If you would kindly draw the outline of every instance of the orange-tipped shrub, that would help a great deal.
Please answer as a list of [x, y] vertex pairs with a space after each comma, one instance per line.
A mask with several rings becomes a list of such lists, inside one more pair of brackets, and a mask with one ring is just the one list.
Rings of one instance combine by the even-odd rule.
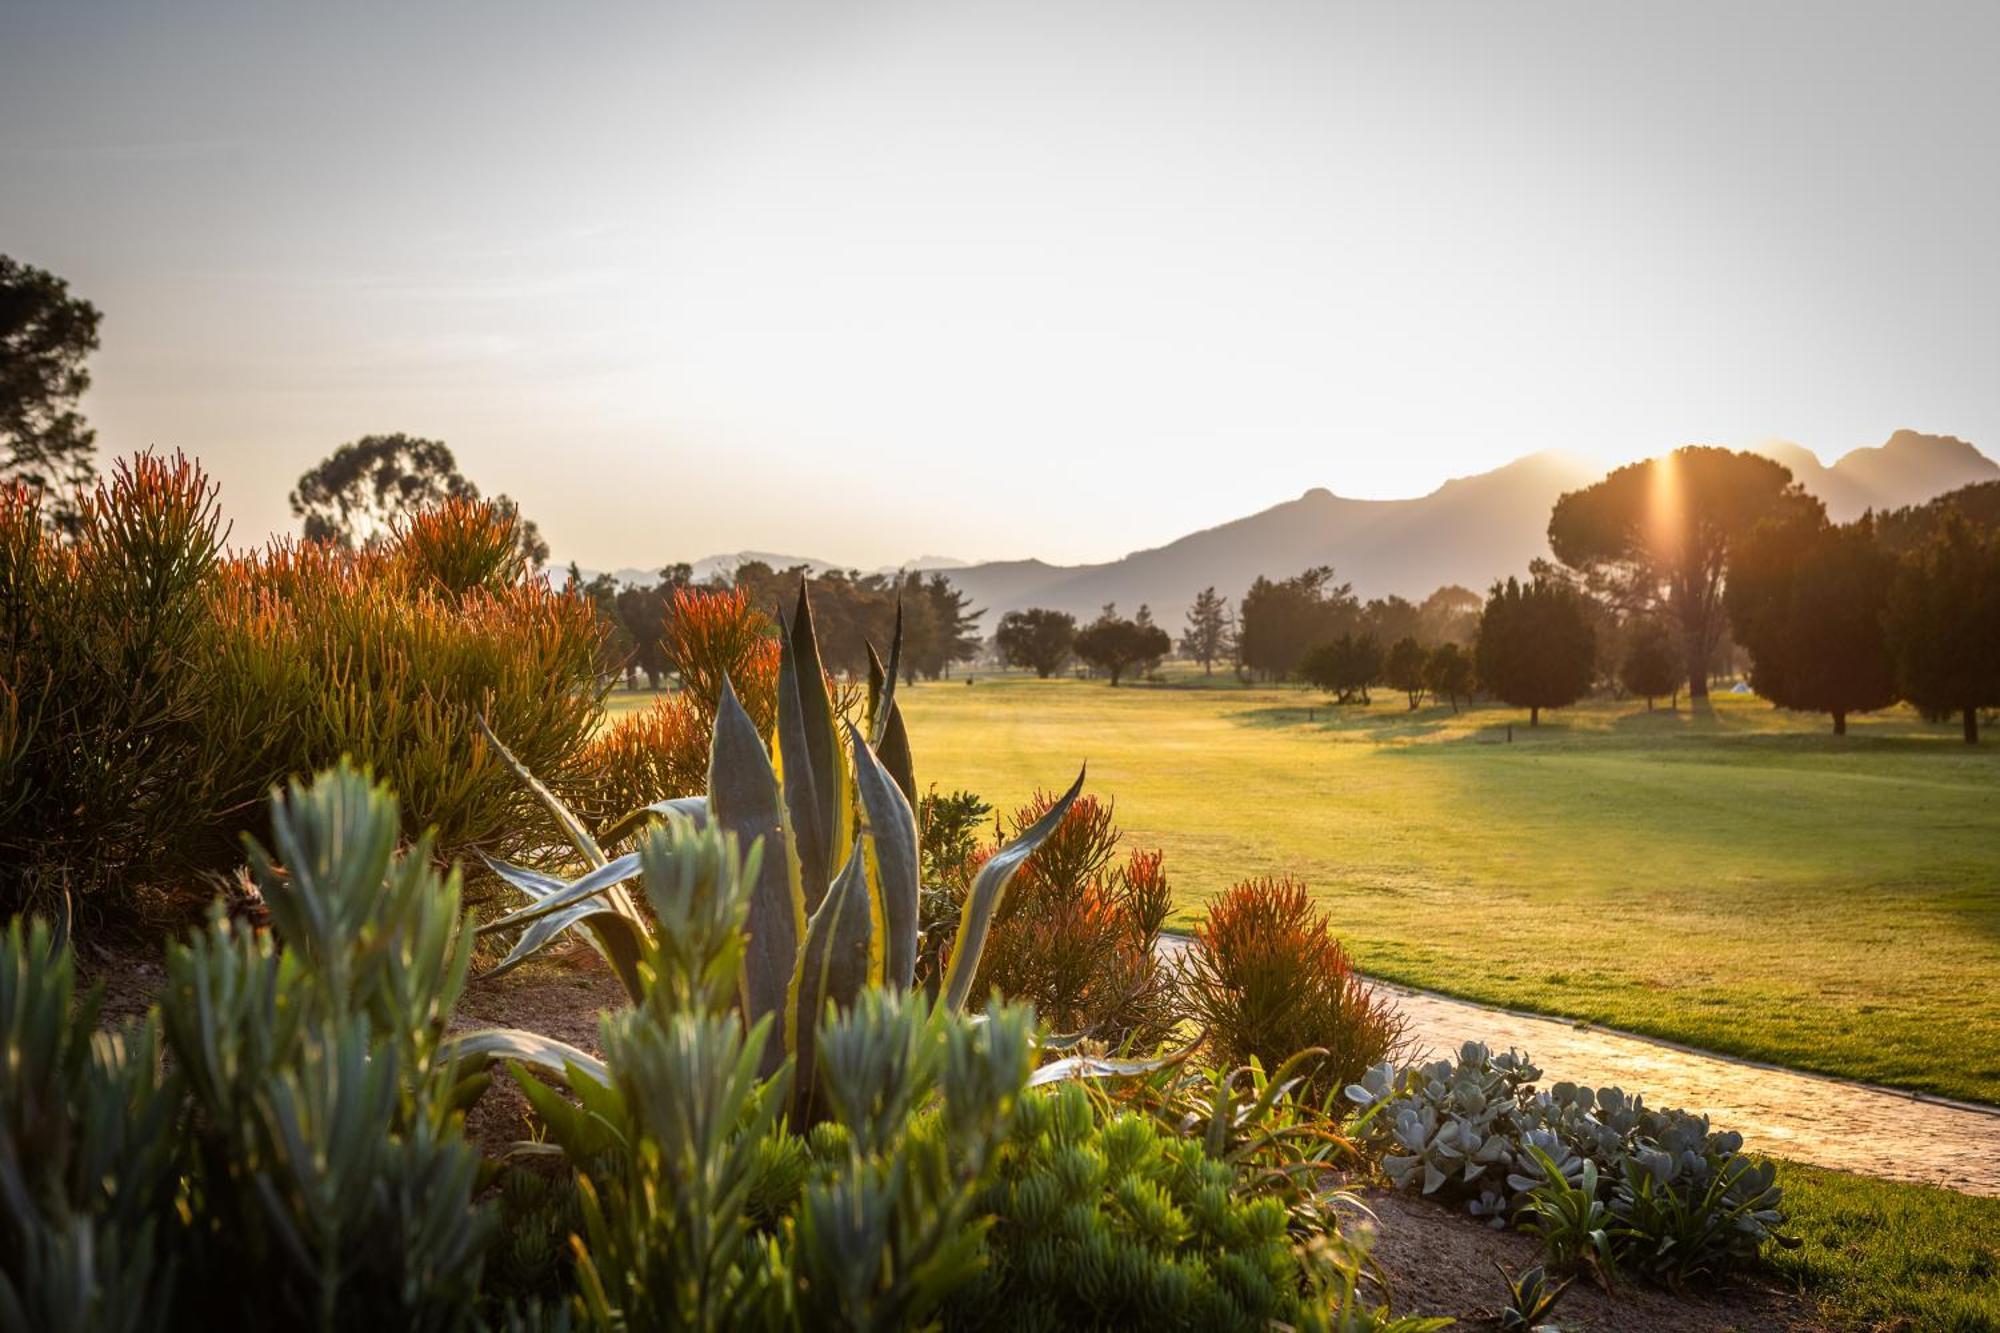
[[713, 725], [690, 694], [680, 693], [660, 698], [644, 709], [628, 714], [601, 732], [586, 759], [592, 786], [591, 816], [600, 824], [663, 799], [699, 795], [705, 791]]
[[61, 882], [82, 893], [101, 881], [170, 860], [186, 830], [206, 817], [217, 777], [200, 763], [207, 610], [221, 539], [214, 487], [190, 459], [147, 454], [119, 463], [110, 478], [79, 499], [80, 520], [73, 542], [58, 542], [45, 527], [41, 496], [21, 486], [0, 489], [0, 680], [12, 720], [0, 764], [0, 915], [21, 907], [36, 881]]
[[753, 606], [746, 591], [740, 589], [676, 588], [666, 616], [661, 653], [703, 715], [712, 722], [721, 697], [723, 679], [727, 678], [760, 733], [769, 734], [775, 724], [780, 649], [773, 620]]
[[[975, 986], [978, 995], [996, 989], [1009, 998], [1034, 1002], [1038, 1015], [1056, 1031], [1085, 1033], [1112, 1044], [1149, 1048], [1169, 1037], [1177, 1021], [1170, 976], [1154, 950], [1171, 901], [1160, 852], [1131, 851], [1122, 864], [1116, 860], [1121, 838], [1110, 804], [1085, 794], [1017, 873], [996, 914]], [[1054, 796], [1039, 793], [1011, 819], [1015, 836], [1053, 807]]]
[[439, 849], [450, 856], [478, 847], [503, 855], [527, 855], [541, 822], [533, 799], [496, 756], [477, 728], [482, 713], [507, 747], [560, 794], [579, 797], [588, 788], [588, 748], [603, 714], [596, 665], [600, 629], [588, 601], [533, 580], [450, 591], [451, 577], [426, 564], [439, 550], [404, 546], [409, 534], [449, 532], [451, 518], [436, 526], [415, 521], [382, 553], [287, 542], [226, 563], [215, 605], [216, 638], [208, 741], [237, 782], [234, 798], [250, 805], [275, 780], [324, 768], [345, 755], [370, 766], [399, 793], [411, 834], [435, 825]]
[[1268, 1071], [1309, 1046], [1328, 1051], [1307, 1073], [1309, 1085], [1322, 1092], [1357, 1082], [1370, 1067], [1402, 1053], [1406, 1024], [1390, 1002], [1363, 982], [1334, 935], [1328, 915], [1315, 909], [1303, 883], [1288, 877], [1251, 879], [1235, 885], [1214, 902], [1197, 930], [1182, 977], [1190, 1016], [1204, 1026], [1217, 1059], [1233, 1064], [1247, 1063], [1254, 1056]]
[[498, 593], [521, 582], [530, 570], [520, 542], [520, 524], [516, 514], [492, 501], [452, 498], [432, 508], [422, 510], [398, 526], [392, 545], [396, 562], [415, 586], [429, 586], [451, 597], [461, 597], [477, 589]]
[[283, 541], [258, 554], [223, 559], [215, 488], [191, 460], [145, 455], [123, 463], [83, 504], [75, 540], [59, 543], [44, 530], [38, 497], [21, 488], [0, 491], [0, 912], [24, 906], [37, 883], [66, 886], [92, 917], [123, 909], [100, 889], [191, 885], [190, 870], [227, 868], [241, 861], [240, 833], [256, 828], [269, 786], [351, 756], [397, 788], [412, 836], [432, 824], [447, 855], [482, 846], [512, 856], [532, 853], [523, 831], [542, 828], [539, 812], [476, 729], [481, 712], [522, 759], [560, 790], [581, 791], [588, 744], [602, 715], [594, 668], [599, 634], [588, 604], [521, 577], [511, 518], [491, 506], [460, 502], [411, 520], [390, 542], [360, 551]]

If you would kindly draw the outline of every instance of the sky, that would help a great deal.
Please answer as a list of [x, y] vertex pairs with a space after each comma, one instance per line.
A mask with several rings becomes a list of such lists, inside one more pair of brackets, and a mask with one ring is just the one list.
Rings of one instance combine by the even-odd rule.
[[446, 440], [476, 484], [518, 498], [562, 559], [607, 569], [755, 548], [870, 567], [919, 557], [1109, 559], [1325, 486], [1343, 496], [1405, 497], [1544, 448], [1616, 463], [1685, 443], [1792, 439], [1831, 459], [1903, 427], [1958, 435], [2000, 455], [2000, 9], [1989, 5], [1037, 3], [442, 3], [305, 5], [8, 1], [0, 6], [0, 251], [59, 273], [105, 313], [87, 411], [106, 457], [150, 446], [188, 451], [217, 477], [238, 544], [292, 528], [286, 491], [340, 442], [394, 430]]

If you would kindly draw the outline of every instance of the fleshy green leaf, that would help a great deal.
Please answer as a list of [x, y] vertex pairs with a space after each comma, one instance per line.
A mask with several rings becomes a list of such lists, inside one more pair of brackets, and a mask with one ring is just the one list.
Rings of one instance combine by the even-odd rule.
[[920, 881], [916, 820], [908, 800], [858, 732], [850, 726], [850, 739], [862, 812], [867, 872], [872, 896], [881, 909], [883, 936], [884, 977], [889, 984], [905, 990], [913, 984], [917, 946]]

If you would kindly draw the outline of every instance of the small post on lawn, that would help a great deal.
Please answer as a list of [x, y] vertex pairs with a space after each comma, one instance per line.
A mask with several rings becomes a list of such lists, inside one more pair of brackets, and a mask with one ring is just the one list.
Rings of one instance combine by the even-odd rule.
[[1511, 744], [1513, 737], [1513, 726], [1508, 722], [1506, 732], [1506, 742]]

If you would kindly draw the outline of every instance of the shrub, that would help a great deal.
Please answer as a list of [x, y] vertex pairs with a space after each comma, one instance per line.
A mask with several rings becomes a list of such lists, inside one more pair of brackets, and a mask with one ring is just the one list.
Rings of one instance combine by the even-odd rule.
[[400, 794], [409, 836], [432, 827], [441, 853], [458, 854], [477, 846], [512, 855], [530, 855], [545, 841], [526, 834], [536, 807], [479, 731], [481, 716], [558, 792], [582, 792], [591, 773], [586, 752], [602, 714], [595, 656], [600, 632], [588, 603], [535, 580], [495, 585], [465, 582], [476, 556], [459, 548], [502, 530], [484, 501], [430, 519], [421, 515], [382, 551], [284, 542], [225, 564], [216, 598], [205, 741], [209, 765], [230, 777], [217, 808], [253, 809], [256, 796], [274, 782], [331, 764], [345, 755], [383, 775]]
[[675, 588], [667, 614], [661, 647], [664, 658], [705, 718], [714, 721], [727, 680], [760, 734], [768, 735], [775, 724], [780, 650], [774, 621], [753, 606], [745, 589]]
[[624, 715], [600, 732], [586, 754], [588, 809], [600, 834], [608, 822], [637, 808], [663, 799], [696, 796], [705, 789], [713, 720], [704, 716], [690, 694], [680, 693], [657, 699], [645, 708]]
[[1272, 1069], [1300, 1050], [1317, 1047], [1326, 1053], [1308, 1074], [1308, 1085], [1318, 1090], [1337, 1089], [1361, 1077], [1370, 1068], [1401, 1053], [1406, 1025], [1390, 1001], [1365, 983], [1334, 936], [1328, 915], [1315, 909], [1302, 882], [1288, 878], [1248, 880], [1235, 885], [1214, 902], [1195, 932], [1195, 945], [1186, 956], [1183, 980], [1190, 1016], [1206, 1029], [1218, 1059], [1233, 1065], [1256, 1060]]
[[[1110, 803], [1083, 794], [1020, 869], [997, 913], [975, 989], [1033, 1003], [1042, 1018], [1059, 1032], [1085, 1034], [1115, 1046], [1130, 1043], [1146, 1049], [1169, 1037], [1178, 1021], [1169, 972], [1155, 950], [1172, 900], [1160, 852], [1134, 849], [1118, 861], [1121, 838]], [[1010, 820], [1016, 835], [1046, 818], [1057, 802], [1053, 795], [1039, 793]]]
[[46, 528], [39, 493], [20, 486], [0, 490], [0, 726], [0, 911], [21, 908], [37, 880], [53, 879], [83, 890], [178, 859], [188, 830], [207, 821], [221, 780], [201, 751], [208, 603], [221, 541], [214, 487], [188, 459], [147, 454], [118, 463], [110, 479], [80, 501], [75, 540], [59, 543]]
[[[461, 1071], [442, 1035], [465, 979], [472, 937], [460, 927], [457, 877], [437, 874], [428, 841], [399, 854], [396, 803], [349, 768], [272, 802], [284, 873], [256, 848], [252, 863], [284, 945], [221, 917], [169, 953], [159, 1007], [110, 1037], [93, 1036], [94, 1000], [67, 1014], [72, 968], [67, 954], [14, 923], [0, 952], [0, 1036], [10, 1077], [0, 1084], [0, 1162], [11, 1185], [0, 1202], [0, 1227], [11, 1233], [0, 1264], [0, 1310], [34, 1311], [24, 1324], [44, 1330], [262, 1326], [270, 1320], [325, 1329], [454, 1329], [470, 1324], [492, 1215], [473, 1201], [479, 1160], [460, 1133]], [[160, 1032], [172, 1063], [158, 1059]]]

